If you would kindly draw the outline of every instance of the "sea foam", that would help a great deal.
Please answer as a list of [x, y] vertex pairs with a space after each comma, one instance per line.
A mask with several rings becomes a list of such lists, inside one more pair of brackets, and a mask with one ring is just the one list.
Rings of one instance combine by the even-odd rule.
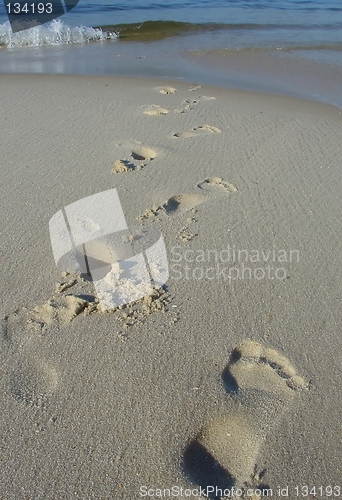
[[101, 41], [117, 38], [117, 33], [102, 31], [101, 29], [82, 26], [71, 27], [59, 20], [53, 20], [52, 22], [15, 33], [12, 32], [9, 21], [0, 25], [0, 46], [7, 46], [8, 48], [29, 46], [33, 47], [50, 45], [77, 44], [93, 41]]

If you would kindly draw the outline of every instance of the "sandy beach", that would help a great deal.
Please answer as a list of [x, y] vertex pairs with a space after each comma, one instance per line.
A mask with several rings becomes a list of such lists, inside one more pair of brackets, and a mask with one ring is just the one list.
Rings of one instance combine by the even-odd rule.
[[[174, 81], [92, 76], [0, 75], [3, 103], [0, 117], [2, 178], [1, 193], [1, 466], [0, 499], [133, 499], [171, 496], [172, 491], [190, 497], [211, 486], [231, 491], [241, 488], [241, 496], [252, 499], [254, 489], [271, 488], [273, 498], [282, 498], [281, 489], [288, 488], [288, 499], [302, 497], [303, 487], [316, 488], [316, 498], [329, 496], [327, 487], [341, 486], [341, 313], [340, 250], [342, 115], [337, 107], [298, 99]], [[64, 207], [115, 188], [128, 226], [158, 231], [164, 238], [169, 276], [165, 285], [142, 298], [115, 309], [103, 311], [93, 281], [77, 272], [57, 269], [50, 240], [49, 220]], [[209, 499], [224, 496], [207, 489]], [[342, 495], [333, 488], [331, 496]]]

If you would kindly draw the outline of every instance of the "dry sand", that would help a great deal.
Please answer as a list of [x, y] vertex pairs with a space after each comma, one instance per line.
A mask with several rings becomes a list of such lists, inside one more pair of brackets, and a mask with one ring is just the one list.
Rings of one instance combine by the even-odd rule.
[[[230, 487], [268, 485], [276, 498], [278, 487], [289, 487], [289, 498], [296, 498], [294, 487], [338, 485], [341, 477], [341, 315], [340, 248], [342, 116], [338, 108], [294, 99], [172, 82], [117, 78], [2, 75], [1, 152], [1, 457], [0, 499], [139, 499], [141, 486], [156, 488], [215, 486]], [[116, 187], [128, 226], [156, 227], [163, 234], [171, 273], [165, 288], [121, 309], [102, 313], [93, 284], [76, 273], [63, 274], [56, 268], [50, 244], [49, 219], [64, 206]], [[251, 269], [242, 277], [242, 265]]]

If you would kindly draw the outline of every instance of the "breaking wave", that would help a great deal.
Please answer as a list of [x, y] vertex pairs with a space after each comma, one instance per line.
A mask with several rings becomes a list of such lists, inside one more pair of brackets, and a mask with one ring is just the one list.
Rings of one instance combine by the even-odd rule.
[[100, 28], [96, 28], [81, 26], [71, 27], [59, 20], [54, 20], [52, 22], [15, 33], [12, 32], [9, 21], [0, 25], [0, 47], [3, 46], [10, 48], [15, 47], [34, 47], [51, 45], [76, 44], [80, 44], [93, 41], [97, 41], [112, 40], [118, 38], [115, 32], [104, 31]]

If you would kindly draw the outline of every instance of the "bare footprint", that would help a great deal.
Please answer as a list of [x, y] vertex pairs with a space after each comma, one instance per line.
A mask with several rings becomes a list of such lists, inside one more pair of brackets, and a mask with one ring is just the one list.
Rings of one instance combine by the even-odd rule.
[[137, 218], [139, 220], [144, 220], [158, 215], [163, 213], [168, 215], [172, 215], [189, 211], [193, 209], [202, 203], [206, 200], [206, 196], [199, 194], [181, 194], [170, 197], [163, 205], [159, 206], [154, 205], [149, 209], [146, 210], [142, 215]]
[[176, 109], [174, 109], [174, 113], [179, 113], [177, 114], [188, 112], [186, 111], [191, 111], [195, 106], [199, 104], [200, 101], [197, 99], [198, 100], [193, 100], [187, 99], [181, 103], [181, 107]]
[[216, 134], [222, 132], [219, 128], [206, 124], [195, 127], [191, 131], [178, 132], [172, 135], [175, 137], [180, 138], [189, 138], [202, 136], [204, 134], [210, 134], [214, 133]]
[[84, 311], [89, 304], [88, 301], [71, 294], [63, 297], [50, 299], [44, 304], [35, 307], [30, 315], [28, 322], [33, 329], [41, 329], [45, 327], [60, 324], [65, 324], [70, 322], [78, 315]]
[[213, 96], [208, 96], [202, 95], [198, 97], [200, 98], [199, 99], [202, 101], [208, 101], [215, 100], [217, 99]]
[[163, 87], [159, 89], [159, 92], [162, 94], [167, 95], [174, 94], [178, 91], [174, 88], [169, 86], [167, 87]]
[[260, 343], [253, 341], [246, 341], [233, 351], [231, 359], [228, 366], [229, 371], [236, 381], [239, 387], [243, 389], [256, 389], [266, 391], [284, 397], [285, 395], [292, 396], [292, 390], [301, 390], [309, 387], [303, 378], [297, 375], [294, 367], [287, 358], [274, 349], [270, 348], [264, 348]]
[[[71, 272], [62, 272], [60, 281], [55, 285], [54, 293], [49, 300], [30, 309], [22, 307], [7, 315], [0, 321], [0, 347], [6, 348], [12, 345], [12, 337], [17, 338], [17, 332], [25, 332], [27, 339], [38, 338], [42, 335], [48, 335], [52, 330], [64, 328], [78, 317], [84, 317], [93, 314], [113, 313], [117, 326], [124, 329], [134, 325], [142, 318], [158, 311], [175, 312], [167, 307], [169, 296], [166, 286], [154, 287], [159, 279], [164, 280], [163, 272], [167, 271], [161, 266], [149, 265], [150, 276], [153, 280], [153, 284], [146, 290], [143, 284], [131, 282], [131, 276], [127, 280], [123, 275], [120, 285], [120, 290], [124, 294], [126, 290], [130, 298], [129, 302], [114, 306], [112, 301], [109, 308], [106, 304], [111, 293], [119, 296], [117, 264], [117, 259], [127, 258], [127, 244], [120, 239], [112, 242], [115, 246], [115, 254], [110, 243], [94, 240], [87, 248], [88, 263], [90, 268], [100, 262], [100, 267], [93, 270], [96, 276]], [[139, 250], [151, 247], [150, 243], [155, 242], [156, 234], [140, 227], [131, 229], [132, 233], [127, 235], [130, 243], [134, 242], [134, 247], [139, 255]], [[98, 286], [100, 282], [109, 284], [106, 289]], [[134, 296], [139, 291], [146, 291], [138, 295], [135, 301]], [[104, 292], [108, 298], [103, 298]]]
[[237, 191], [237, 188], [231, 183], [224, 181], [222, 178], [218, 177], [211, 177], [206, 179], [197, 185], [200, 189], [211, 192], [222, 192], [226, 191], [235, 192]]
[[140, 170], [146, 166], [157, 156], [157, 152], [153, 149], [149, 147], [139, 146], [133, 149], [130, 156], [134, 161], [126, 159], [118, 159], [114, 162], [114, 166], [112, 169], [112, 173], [122, 173], [131, 172], [135, 170]]
[[31, 358], [27, 356], [19, 361], [10, 378], [9, 387], [10, 392], [13, 397], [20, 402], [28, 405], [41, 407], [46, 403], [50, 394], [57, 389], [59, 377], [56, 368], [51, 364], [44, 361]]
[[232, 184], [223, 180], [221, 177], [212, 177], [200, 182], [196, 187], [202, 191], [200, 193], [175, 195], [169, 198], [163, 205], [159, 206], [154, 205], [145, 211], [141, 216], [137, 217], [137, 220], [143, 220], [160, 215], [160, 214], [175, 215], [181, 213], [188, 212], [194, 209], [198, 206], [212, 197], [215, 198], [222, 196], [229, 192], [236, 192], [237, 188]]
[[148, 106], [144, 107], [144, 109], [143, 113], [149, 116], [160, 116], [168, 114], [169, 112], [168, 110], [160, 106], [156, 105], [150, 105], [152, 106]]
[[156, 151], [149, 147], [145, 147], [143, 146], [134, 149], [131, 154], [132, 157], [136, 160], [142, 161], [146, 160], [150, 160], [154, 159], [157, 155]]
[[206, 424], [195, 439], [187, 447], [184, 454], [183, 467], [185, 472], [190, 479], [204, 487], [208, 485], [217, 484], [225, 488], [236, 486], [240, 487], [244, 484], [253, 484], [253, 476], [259, 451], [269, 429], [278, 421], [279, 417], [291, 404], [296, 393], [309, 387], [306, 381], [298, 375], [294, 367], [287, 358], [272, 348], [266, 348], [256, 341], [247, 340], [233, 351], [228, 365], [223, 373], [227, 388], [236, 392], [236, 398], [231, 400], [231, 409], [227, 413], [216, 418]]
[[180, 212], [189, 211], [205, 201], [205, 199], [202, 195], [196, 194], [183, 194], [179, 195], [173, 196], [167, 200], [167, 202], [163, 205], [164, 209], [167, 214], [172, 214]]
[[[199, 95], [199, 100], [202, 101], [215, 100], [216, 98], [212, 96]], [[197, 86], [190, 87], [189, 90], [190, 91], [192, 92], [198, 90], [202, 88], [202, 86], [200, 85], [195, 85]]]

